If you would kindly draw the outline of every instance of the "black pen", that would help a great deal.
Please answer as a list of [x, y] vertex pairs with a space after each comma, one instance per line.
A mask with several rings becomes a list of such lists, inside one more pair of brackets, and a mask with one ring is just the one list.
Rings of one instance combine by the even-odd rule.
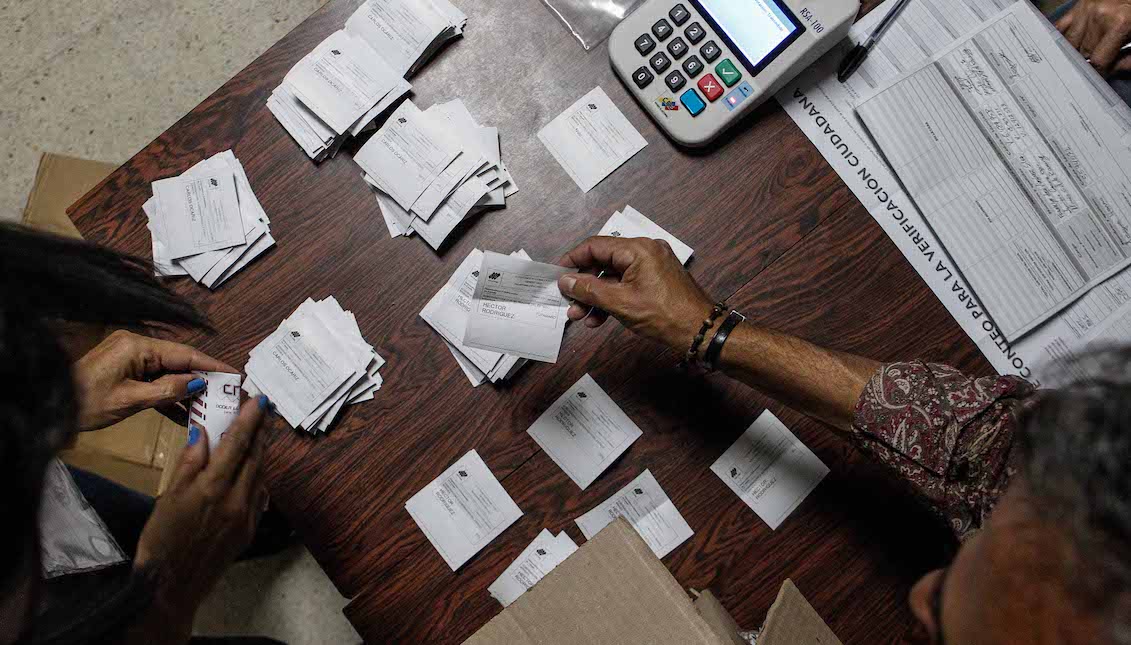
[[852, 49], [842, 62], [838, 71], [838, 80], [842, 83], [846, 82], [865, 60], [873, 47], [882, 35], [906, 6], [910, 0], [895, 0], [896, 4], [885, 16], [865, 41]]

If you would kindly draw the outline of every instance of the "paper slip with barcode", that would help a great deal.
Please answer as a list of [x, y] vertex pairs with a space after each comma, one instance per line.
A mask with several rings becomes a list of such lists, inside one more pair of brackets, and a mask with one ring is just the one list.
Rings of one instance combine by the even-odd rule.
[[624, 517], [642, 537], [658, 558], [662, 558], [693, 535], [693, 531], [673, 504], [649, 470], [645, 470], [640, 476], [600, 505], [575, 520], [587, 539], [591, 539], [603, 528], [618, 517]]
[[476, 451], [472, 450], [459, 459], [440, 476], [407, 501], [405, 508], [452, 570], [456, 571], [473, 556], [522, 516], [522, 512], [488, 468]]
[[627, 238], [647, 238], [666, 241], [682, 264], [686, 264], [693, 254], [693, 249], [682, 242], [632, 207], [626, 205], [624, 211], [619, 211], [614, 214], [597, 235]]
[[710, 467], [713, 472], [773, 529], [777, 528], [830, 471], [812, 451], [793, 435], [777, 417], [767, 410], [763, 412], [735, 443]]
[[242, 375], [220, 372], [193, 371], [193, 373], [205, 381], [205, 389], [189, 401], [189, 424], [199, 428], [207, 437], [210, 454], [216, 449], [223, 435], [239, 414]]
[[491, 595], [506, 608], [577, 550], [577, 546], [564, 531], [555, 537], [548, 530], [543, 529], [530, 545], [526, 547], [510, 566], [487, 588]]
[[641, 435], [641, 431], [587, 373], [539, 417], [527, 432], [563, 471], [580, 487], [584, 490]]
[[558, 278], [575, 270], [558, 266], [534, 262], [487, 251], [482, 260], [462, 343], [469, 347], [508, 354], [544, 362], [556, 362], [564, 333], [568, 303], [556, 285]]
[[383, 383], [378, 371], [385, 361], [364, 339], [352, 313], [343, 309], [335, 298], [331, 297], [321, 301], [307, 300], [269, 336], [249, 353], [244, 388], [250, 396], [266, 395], [279, 413], [292, 427], [312, 433], [326, 432], [343, 407], [371, 399]]
[[647, 145], [646, 141], [612, 102], [599, 85], [575, 103], [541, 130], [537, 135], [551, 154], [584, 192], [588, 192]]

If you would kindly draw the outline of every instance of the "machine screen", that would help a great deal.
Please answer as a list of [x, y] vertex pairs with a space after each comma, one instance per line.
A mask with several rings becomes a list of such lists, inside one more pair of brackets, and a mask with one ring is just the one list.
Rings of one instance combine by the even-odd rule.
[[725, 37], [732, 51], [739, 52], [745, 60], [742, 61], [753, 76], [768, 64], [802, 33], [804, 29], [788, 8], [777, 0], [696, 0], [702, 12], [713, 23], [716, 31]]

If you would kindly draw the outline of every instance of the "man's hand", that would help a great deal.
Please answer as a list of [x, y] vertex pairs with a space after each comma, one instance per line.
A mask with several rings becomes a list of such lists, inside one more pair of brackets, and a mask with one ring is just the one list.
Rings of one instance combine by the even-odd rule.
[[[686, 351], [704, 320], [711, 312], [713, 303], [680, 263], [666, 242], [643, 238], [629, 239], [609, 237], [592, 237], [565, 255], [559, 262], [562, 266], [579, 269], [581, 273], [564, 275], [558, 282], [563, 295], [573, 300], [568, 312], [569, 318], [576, 321], [584, 319], [589, 327], [598, 327], [611, 314], [634, 332], [661, 342], [678, 351]], [[603, 271], [605, 275], [599, 279], [596, 274]], [[586, 317], [592, 307], [597, 308]]]
[[184, 451], [168, 491], [159, 498], [139, 540], [134, 566], [156, 581], [155, 600], [150, 612], [137, 621], [131, 642], [187, 642], [194, 612], [221, 575], [251, 542], [268, 499], [261, 466], [264, 447], [258, 432], [269, 404], [263, 396], [245, 402], [237, 418], [222, 437], [214, 454], [209, 455], [207, 438], [200, 434], [190, 435], [191, 443]]
[[1131, 0], [1080, 0], [1056, 25], [1074, 47], [1084, 55], [1099, 72], [1106, 76], [1116, 72], [1131, 72], [1131, 57], [1123, 54], [1120, 49], [1131, 40]]
[[79, 428], [84, 431], [104, 428], [144, 409], [166, 405], [185, 399], [204, 386], [201, 380], [190, 392], [190, 384], [198, 378], [190, 372], [194, 370], [232, 372], [237, 370], [186, 345], [141, 336], [125, 331], [116, 331], [76, 363], [73, 370], [79, 398]]

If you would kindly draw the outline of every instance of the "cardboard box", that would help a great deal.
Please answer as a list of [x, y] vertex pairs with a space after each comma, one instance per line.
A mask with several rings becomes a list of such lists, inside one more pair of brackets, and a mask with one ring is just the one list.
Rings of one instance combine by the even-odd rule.
[[[175, 463], [187, 437], [187, 430], [153, 410], [143, 412], [106, 429], [80, 434], [73, 443], [61, 456], [65, 462], [92, 472], [149, 495], [156, 495], [163, 491], [163, 471], [168, 463]], [[111, 164], [46, 153], [42, 157], [22, 220], [25, 226], [67, 237], [82, 238], [66, 213], [66, 209], [98, 184], [118, 166]], [[85, 326], [67, 326], [62, 332], [64, 343], [73, 356], [80, 356], [96, 344], [109, 332], [105, 329]]]
[[[619, 645], [623, 643], [701, 645], [746, 645], [738, 632], [738, 626], [710, 591], [703, 591], [694, 602], [626, 520], [618, 518], [471, 637], [464, 645]], [[788, 579], [768, 616], [758, 640], [759, 645], [840, 645], [839, 641]]]

